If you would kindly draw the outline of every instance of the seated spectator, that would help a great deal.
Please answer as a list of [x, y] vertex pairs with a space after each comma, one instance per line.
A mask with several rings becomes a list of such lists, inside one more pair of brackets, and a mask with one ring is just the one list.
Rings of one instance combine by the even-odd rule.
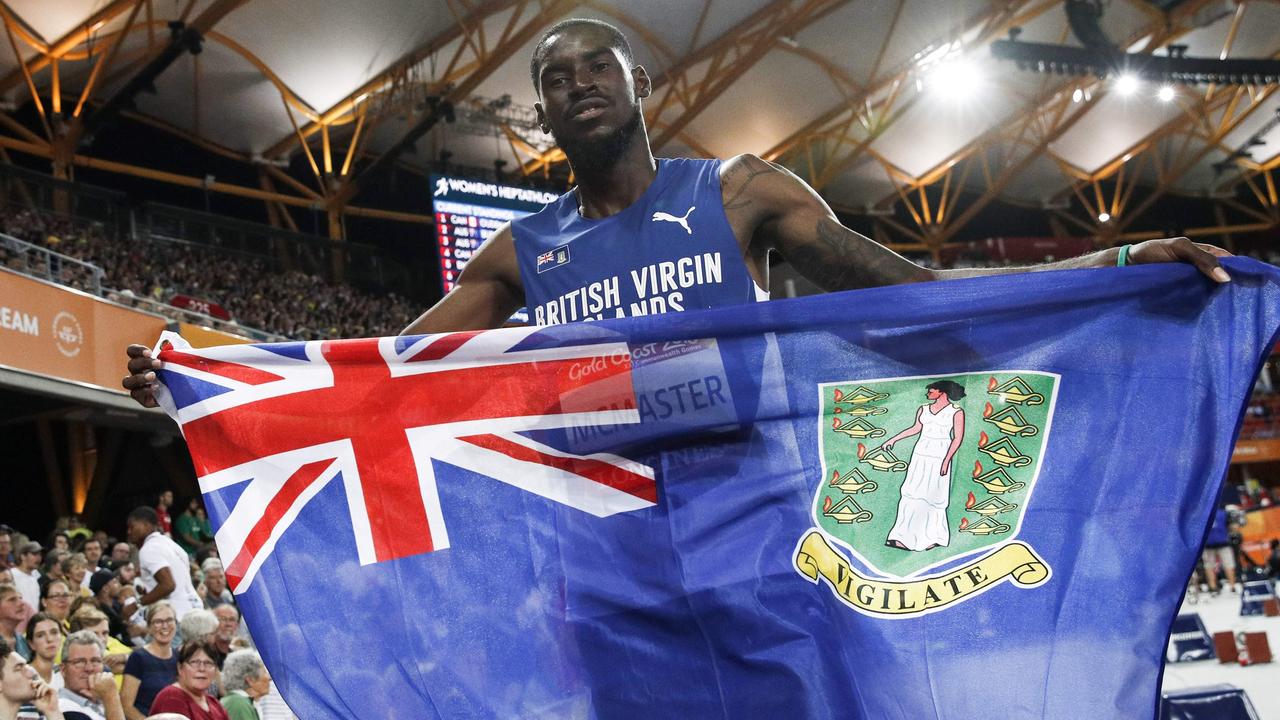
[[83, 525], [83, 520], [78, 512], [69, 516], [67, 527], [65, 533], [72, 545], [66, 549], [71, 550], [77, 545], [81, 544], [93, 534], [91, 530]]
[[168, 509], [173, 505], [174, 499], [173, 491], [166, 489], [160, 493], [157, 503], [155, 508], [158, 520], [158, 527], [160, 531], [165, 534], [172, 534], [172, 521]]
[[30, 655], [30, 649], [24, 636], [17, 629], [27, 621], [30, 610], [17, 589], [11, 584], [0, 584], [0, 639], [26, 660]]
[[66, 557], [70, 555], [69, 551], [53, 548], [46, 553], [41, 568], [41, 573], [44, 578], [53, 579], [65, 579], [62, 570], [62, 562]]
[[128, 604], [122, 603], [120, 599], [121, 586], [114, 573], [108, 570], [97, 570], [92, 576], [89, 587], [95, 604], [107, 617], [111, 635], [126, 644], [131, 644], [133, 638], [142, 635], [141, 631], [134, 632], [134, 626], [126, 622], [124, 618], [132, 616], [137, 609], [136, 601], [131, 600]]
[[116, 570], [117, 576], [121, 583], [122, 591], [128, 588], [133, 588], [139, 575], [137, 564], [131, 561], [126, 561], [119, 564]]
[[34, 610], [39, 607], [40, 597], [40, 582], [41, 575], [38, 569], [43, 555], [43, 548], [37, 543], [31, 541], [19, 546], [17, 564], [10, 569], [10, 574], [14, 585], [22, 595], [25, 602]]
[[52, 534], [50, 538], [50, 546], [52, 550], [66, 552], [70, 553], [70, 541], [69, 537], [65, 531], [57, 531]]
[[212, 611], [218, 620], [218, 624], [211, 641], [215, 648], [224, 656], [231, 653], [240, 622], [240, 613], [234, 604], [225, 604], [219, 606]]
[[[201, 609], [192, 611], [179, 620], [178, 632], [180, 641], [184, 643], [195, 640], [211, 643], [219, 625], [217, 616], [211, 611]], [[216, 659], [220, 662], [222, 658], [220, 656]]]
[[32, 654], [27, 659], [40, 677], [57, 689], [61, 687], [62, 677], [56, 671], [56, 660], [60, 652], [64, 636], [64, 629], [62, 623], [43, 613], [37, 613], [28, 620], [25, 637]]
[[121, 564], [129, 562], [133, 559], [133, 547], [127, 542], [118, 542], [113, 545], [110, 559], [112, 562]]
[[72, 600], [78, 594], [72, 593], [67, 582], [61, 579], [53, 579], [43, 583], [41, 587], [40, 610], [61, 623], [65, 626], [69, 616], [70, 607]]
[[162, 689], [158, 694], [150, 710], [152, 714], [164, 712], [173, 712], [194, 720], [229, 720], [227, 712], [209, 690], [217, 673], [217, 665], [213, 658], [214, 653], [207, 643], [200, 641], [189, 641], [184, 643], [178, 654], [178, 675], [177, 682]]
[[276, 685], [272, 681], [268, 694], [257, 702], [257, 708], [262, 720], [297, 720], [297, 718], [284, 700]]
[[173, 527], [174, 539], [189, 555], [193, 554], [214, 540], [211, 527], [198, 497], [193, 497], [183, 512], [174, 520]]
[[15, 720], [25, 707], [33, 707], [47, 720], [60, 720], [64, 717], [59, 709], [57, 692], [40, 678], [21, 656], [6, 642], [0, 638], [0, 720]]
[[86, 557], [81, 553], [72, 553], [63, 559], [61, 566], [62, 575], [71, 590], [83, 597], [88, 597], [92, 594], [88, 591], [89, 567]]
[[209, 543], [194, 554], [194, 559], [198, 567], [203, 567], [204, 562], [211, 558], [216, 559], [220, 559], [215, 543]]
[[204, 591], [203, 596], [206, 609], [214, 609], [222, 605], [234, 604], [234, 598], [226, 586], [225, 572], [220, 558], [212, 557], [203, 561], [201, 568], [204, 578], [203, 587]]
[[177, 658], [171, 645], [178, 626], [172, 607], [162, 601], [147, 607], [145, 614], [149, 636], [148, 642], [133, 652], [126, 663], [121, 693], [125, 713], [129, 720], [141, 720], [150, 712], [152, 703], [160, 690], [174, 682], [177, 677]]
[[103, 671], [104, 649], [97, 637], [91, 631], [83, 630], [67, 636], [63, 648], [63, 661], [60, 672], [63, 679], [63, 687], [59, 692], [59, 706], [66, 720], [104, 720], [124, 717], [118, 690], [112, 675]]
[[13, 530], [8, 525], [0, 524], [0, 571], [7, 570], [15, 564], [16, 560], [13, 554], [13, 539], [12, 541]]
[[104, 664], [111, 673], [116, 676], [117, 686], [121, 684], [120, 678], [122, 674], [128, 658], [131, 653], [131, 649], [109, 635], [109, 620], [98, 608], [91, 606], [86, 606], [73, 614], [69, 622], [69, 631], [73, 634], [81, 630], [87, 630], [93, 632], [104, 646]]
[[105, 569], [106, 560], [103, 556], [102, 550], [103, 546], [102, 541], [95, 537], [91, 537], [82, 544], [81, 552], [84, 556], [90, 572], [86, 577], [85, 583], [85, 587], [88, 587], [88, 577], [92, 575], [92, 572], [101, 569]]
[[231, 720], [259, 720], [259, 715], [255, 707], [255, 702], [268, 693], [271, 683], [271, 678], [256, 650], [236, 650], [226, 657], [222, 673], [222, 680], [225, 691], [221, 701]]

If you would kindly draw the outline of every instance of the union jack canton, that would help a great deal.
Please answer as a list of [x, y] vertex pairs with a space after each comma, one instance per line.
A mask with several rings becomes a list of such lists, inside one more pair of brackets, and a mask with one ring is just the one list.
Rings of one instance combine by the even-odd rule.
[[440, 460], [599, 517], [651, 507], [658, 499], [651, 467], [609, 453], [573, 454], [522, 435], [527, 431], [640, 423], [632, 383], [631, 357], [625, 342], [539, 349], [534, 327], [435, 335], [193, 349], [177, 334], [164, 332], [155, 351], [162, 364], [157, 398], [179, 425], [191, 449], [201, 490], [206, 495], [239, 485], [244, 486], [215, 534], [231, 591], [245, 593], [282, 535], [329, 482], [340, 476], [361, 566], [449, 548], [449, 535], [436, 484], [434, 461]]

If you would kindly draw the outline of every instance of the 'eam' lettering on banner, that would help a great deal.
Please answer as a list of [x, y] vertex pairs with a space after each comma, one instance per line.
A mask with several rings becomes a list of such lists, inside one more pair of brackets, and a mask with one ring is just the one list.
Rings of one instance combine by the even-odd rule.
[[39, 328], [39, 320], [38, 316], [27, 314], [12, 308], [0, 306], [0, 328], [16, 331], [25, 334], [38, 337], [40, 335]]

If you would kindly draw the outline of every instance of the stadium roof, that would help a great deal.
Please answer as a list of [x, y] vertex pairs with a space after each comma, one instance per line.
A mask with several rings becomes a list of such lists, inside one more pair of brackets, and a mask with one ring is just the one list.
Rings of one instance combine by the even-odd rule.
[[[622, 27], [657, 86], [645, 109], [657, 155], [727, 156], [749, 151], [788, 165], [839, 208], [878, 215], [907, 207], [913, 224], [883, 218], [896, 241], [937, 246], [994, 198], [1047, 209], [1075, 233], [1118, 234], [1165, 193], [1224, 197], [1243, 183], [1258, 197], [1253, 206], [1230, 199], [1246, 222], [1275, 222], [1276, 192], [1271, 170], [1280, 166], [1277, 85], [1177, 86], [1162, 100], [1151, 82], [1127, 89], [1112, 78], [1037, 73], [994, 58], [989, 45], [1019, 27], [1018, 40], [1080, 46], [1061, 0], [639, 0], [362, 0], [358, 3], [261, 0], [7, 0], [0, 6], [11, 38], [0, 52], [0, 87], [12, 110], [32, 102], [32, 84], [48, 116], [57, 104], [73, 130], [123, 92], [129, 114], [226, 154], [261, 163], [290, 193], [350, 201], [362, 166], [397, 144], [407, 149], [399, 158], [424, 167], [446, 149], [457, 163], [541, 172], [563, 158], [532, 124], [528, 58], [540, 32], [566, 16], [596, 17]], [[1109, 0], [1099, 25], [1110, 41], [1132, 53], [1163, 53], [1178, 43], [1192, 56], [1269, 58], [1280, 52], [1280, 2]], [[201, 53], [183, 52], [136, 96], [127, 89], [169, 46], [175, 20], [203, 33]], [[53, 142], [1, 116], [0, 142], [13, 150]], [[305, 188], [286, 180], [275, 166], [303, 152], [317, 175]], [[437, 98], [452, 102], [454, 123], [422, 121], [440, 110]], [[960, 189], [975, 194], [957, 208]]]

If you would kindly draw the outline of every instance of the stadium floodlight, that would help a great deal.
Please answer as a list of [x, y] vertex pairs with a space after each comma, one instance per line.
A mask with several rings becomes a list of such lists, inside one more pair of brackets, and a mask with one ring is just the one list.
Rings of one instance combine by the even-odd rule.
[[982, 81], [982, 75], [975, 63], [967, 58], [957, 56], [940, 61], [930, 70], [927, 84], [936, 92], [950, 99], [959, 99], [969, 95], [979, 87]]
[[1164, 85], [1157, 91], [1157, 98], [1162, 102], [1169, 102], [1173, 100], [1175, 96], [1175, 89], [1170, 85]]
[[1120, 96], [1127, 97], [1131, 96], [1139, 90], [1140, 82], [1136, 76], [1132, 74], [1127, 73], [1121, 75], [1117, 78], [1115, 87]]
[[1099, 222], [1104, 223], [1108, 222], [1111, 218], [1110, 214], [1104, 211], [1098, 215]]

